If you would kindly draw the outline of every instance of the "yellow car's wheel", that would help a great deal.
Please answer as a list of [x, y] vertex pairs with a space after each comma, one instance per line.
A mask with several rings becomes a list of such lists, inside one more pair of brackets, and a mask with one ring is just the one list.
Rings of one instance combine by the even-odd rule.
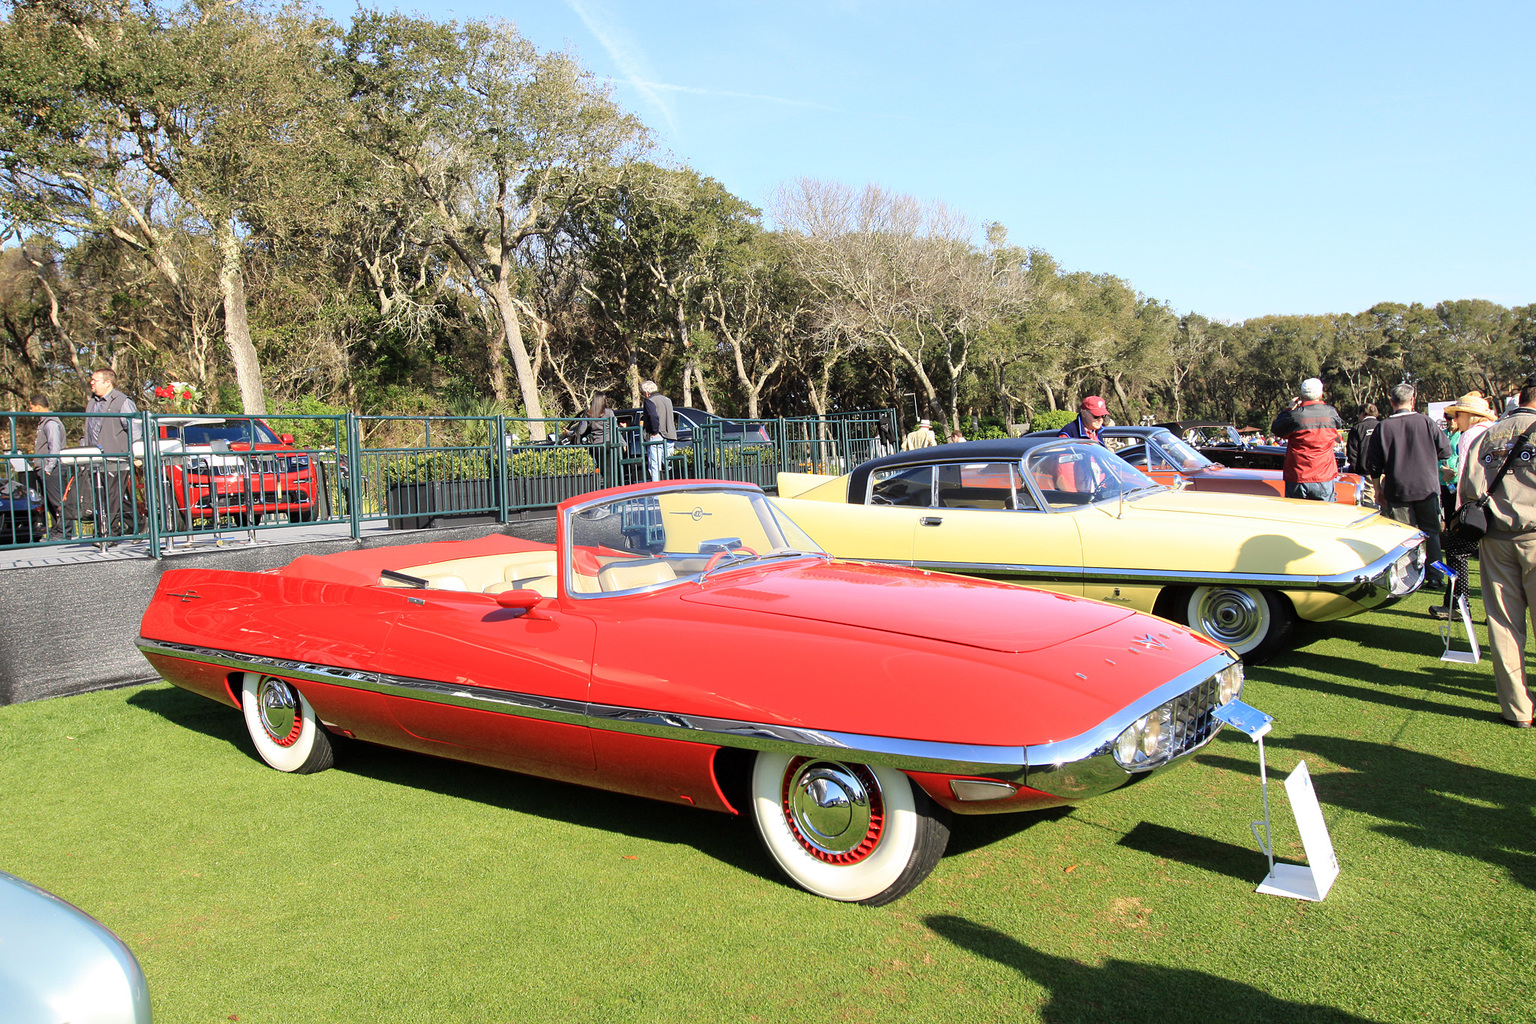
[[1250, 662], [1264, 660], [1278, 650], [1289, 637], [1296, 618], [1293, 608], [1284, 596], [1265, 589], [1227, 586], [1209, 586], [1192, 589], [1183, 605], [1183, 620], [1186, 625], [1231, 648]]

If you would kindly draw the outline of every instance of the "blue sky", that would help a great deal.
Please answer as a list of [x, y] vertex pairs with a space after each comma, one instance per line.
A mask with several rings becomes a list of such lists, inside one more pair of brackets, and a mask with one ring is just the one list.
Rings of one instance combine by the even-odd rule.
[[[1067, 269], [1112, 273], [1176, 309], [1231, 321], [1267, 314], [1358, 312], [1379, 301], [1424, 302], [1479, 297], [1512, 306], [1536, 302], [1536, 59], [1536, 4], [1145, 2], [959, 2], [570, 0], [454, 1], [398, 5], [434, 19], [503, 18], [542, 49], [570, 49], [652, 128], [664, 158], [685, 163], [762, 208], [783, 183], [802, 177], [881, 186], [946, 203], [980, 225], [1000, 221], [1014, 244], [1043, 247]], [[323, 8], [345, 19], [353, 4], [324, 0]]]

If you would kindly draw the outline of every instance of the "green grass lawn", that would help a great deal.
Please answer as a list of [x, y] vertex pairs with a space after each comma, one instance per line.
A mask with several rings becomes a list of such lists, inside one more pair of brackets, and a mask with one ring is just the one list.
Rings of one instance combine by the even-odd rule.
[[162, 684], [0, 708], [0, 867], [72, 900], [120, 933], [144, 965], [160, 1024], [187, 1022], [872, 1021], [1251, 1022], [1536, 1020], [1536, 734], [1500, 724], [1489, 667], [1447, 665], [1424, 595], [1390, 609], [1300, 632], [1298, 650], [1250, 673], [1245, 699], [1277, 719], [1268, 750], [1278, 853], [1298, 862], [1303, 854], [1280, 778], [1306, 759], [1344, 871], [1323, 904], [1254, 894], [1267, 866], [1248, 829], [1261, 814], [1256, 746], [1229, 729], [1188, 765], [1067, 812], [958, 820], [949, 855], [914, 893], [884, 909], [843, 905], [810, 896], [780, 880], [745, 821], [363, 745], [347, 745], [336, 770], [312, 776], [283, 776], [256, 761], [236, 712]]

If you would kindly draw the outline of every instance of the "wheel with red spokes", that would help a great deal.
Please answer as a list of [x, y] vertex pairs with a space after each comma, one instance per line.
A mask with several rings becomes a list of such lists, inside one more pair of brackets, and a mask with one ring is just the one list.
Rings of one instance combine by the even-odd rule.
[[241, 703], [247, 729], [258, 754], [265, 763], [277, 770], [299, 774], [314, 773], [331, 767], [334, 763], [334, 755], [330, 739], [308, 702], [292, 684], [274, 677], [245, 672], [242, 683]]
[[887, 767], [764, 751], [757, 754], [752, 777], [752, 807], [758, 833], [766, 849], [789, 879], [809, 892], [836, 900], [879, 906], [899, 898], [926, 878], [939, 861], [949, 838], [947, 815], [901, 772]]

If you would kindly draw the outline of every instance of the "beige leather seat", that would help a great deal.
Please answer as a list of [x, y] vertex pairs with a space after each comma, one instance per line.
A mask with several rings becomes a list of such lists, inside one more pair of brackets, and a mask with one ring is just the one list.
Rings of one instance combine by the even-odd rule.
[[631, 590], [676, 579], [676, 574], [668, 562], [648, 559], [636, 562], [616, 562], [603, 567], [599, 573], [598, 580], [601, 590], [606, 592]]
[[510, 580], [492, 584], [485, 589], [483, 593], [494, 594], [517, 589], [531, 589], [539, 593], [541, 597], [552, 598], [557, 596], [556, 581], [554, 575], [545, 575], [516, 580]]

